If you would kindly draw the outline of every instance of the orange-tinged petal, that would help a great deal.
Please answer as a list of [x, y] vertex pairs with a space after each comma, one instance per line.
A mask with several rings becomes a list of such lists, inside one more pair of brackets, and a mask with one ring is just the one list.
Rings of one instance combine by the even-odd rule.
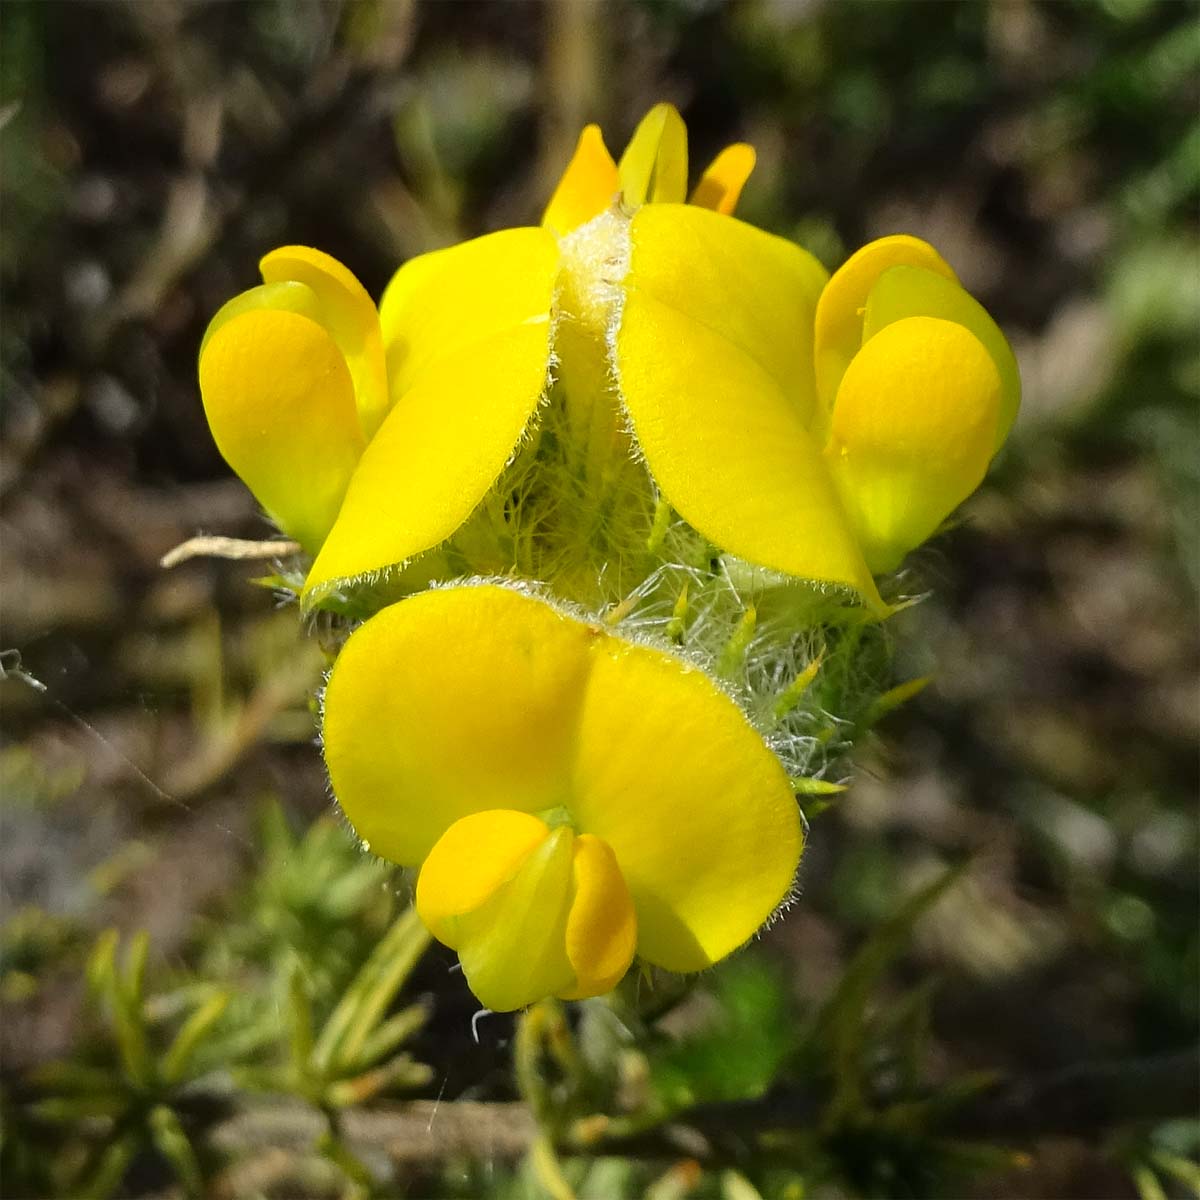
[[832, 408], [842, 374], [862, 344], [864, 312], [868, 296], [882, 273], [890, 267], [901, 265], [918, 266], [957, 282], [954, 272], [931, 245], [911, 235], [893, 235], [873, 241], [857, 251], [833, 274], [818, 300], [815, 322], [815, 362], [817, 389], [827, 415]]
[[542, 218], [542, 224], [561, 236], [598, 215], [612, 204], [620, 189], [620, 180], [616, 164], [606, 146], [599, 126], [591, 123], [581, 133], [573, 156], [557, 186]]
[[705, 171], [692, 193], [688, 203], [729, 215], [734, 212], [744, 186], [755, 165], [757, 155], [751, 145], [744, 143], [736, 143], [727, 147], [720, 152]]
[[660, 103], [650, 110], [638, 125], [618, 165], [622, 197], [628, 206], [633, 207], [649, 202], [681, 203], [686, 197], [688, 169], [686, 126], [676, 108], [672, 104]]
[[372, 299], [355, 276], [341, 262], [318, 250], [302, 246], [286, 246], [268, 253], [260, 262], [260, 271], [265, 283], [296, 281], [310, 287], [322, 305], [323, 323], [344, 355], [353, 383], [360, 421], [365, 438], [373, 436], [387, 412], [389, 403], [386, 369], [378, 313]]
[[582, 834], [575, 839], [573, 862], [574, 893], [566, 924], [566, 952], [576, 975], [574, 986], [559, 995], [566, 999], [579, 999], [607, 993], [620, 981], [631, 963], [637, 944], [637, 918], [630, 893], [612, 849], [601, 839], [589, 834]]
[[200, 386], [205, 409], [218, 449], [274, 520], [310, 553], [315, 553], [334, 521], [363, 446], [351, 379], [342, 354], [323, 326], [299, 313], [281, 309], [252, 308], [224, 321], [205, 343], [199, 366]]
[[1001, 396], [1001, 379], [992, 358], [980, 340], [959, 323], [928, 317], [911, 317], [889, 324], [870, 338], [847, 368], [838, 393], [826, 456], [873, 571], [892, 571], [908, 551], [923, 542], [980, 483], [992, 454]]

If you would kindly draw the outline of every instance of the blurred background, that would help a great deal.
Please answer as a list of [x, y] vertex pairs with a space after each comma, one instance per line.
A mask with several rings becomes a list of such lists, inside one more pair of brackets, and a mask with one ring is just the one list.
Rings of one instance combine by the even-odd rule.
[[[956, 529], [919, 553], [913, 567], [932, 596], [897, 620], [898, 679], [933, 673], [934, 683], [884, 722], [861, 754], [854, 787], [814, 821], [799, 904], [730, 975], [728, 1062], [774, 1050], [752, 1035], [829, 995], [853, 950], [942, 866], [970, 857], [968, 872], [922, 920], [883, 983], [883, 1000], [934, 980], [920, 1069], [934, 1083], [973, 1072], [1048, 1073], [1080, 1062], [1151, 1057], [1195, 1042], [1200, 991], [1197, 925], [1200, 513], [1200, 28], [1195, 7], [1172, 0], [741, 0], [613, 0], [592, 4], [291, 0], [6, 1], [0, 9], [0, 279], [2, 667], [0, 1037], [10, 1196], [66, 1186], [29, 1163], [72, 1144], [23, 1117], [22, 1100], [47, 1063], [88, 1055], [103, 1026], [88, 1003], [80, 970], [102, 929], [149, 932], [149, 971], [166, 997], [226, 985], [248, 1006], [284, 952], [304, 960], [318, 1009], [324, 979], [334, 995], [399, 908], [395, 881], [355, 851], [331, 814], [309, 704], [323, 661], [251, 565], [198, 560], [164, 573], [158, 557], [197, 531], [260, 538], [268, 527], [215, 451], [200, 408], [194, 365], [204, 324], [224, 299], [257, 282], [257, 257], [279, 243], [310, 243], [342, 258], [375, 296], [406, 257], [482, 232], [536, 220], [584, 122], [598, 119], [615, 154], [648, 106], [673, 100], [689, 124], [694, 169], [730, 140], [752, 141], [759, 158], [738, 215], [803, 243], [830, 267], [869, 238], [901, 230], [932, 240], [1008, 333], [1023, 367], [1025, 406], [1010, 445]], [[407, 1095], [510, 1100], [508, 1021], [486, 1019], [471, 1040], [473, 1001], [439, 949], [421, 964], [411, 989], [431, 999]], [[1102, 1138], [1032, 1137], [1028, 1156], [977, 1163], [954, 1195], [1111, 1197], [1176, 1195], [1185, 1172], [1131, 1170]], [[411, 1195], [539, 1195], [492, 1163], [484, 1183], [470, 1165], [410, 1175]], [[177, 1195], [161, 1149], [127, 1154], [108, 1194]], [[869, 1172], [870, 1151], [856, 1150], [862, 1169], [828, 1176], [809, 1195], [922, 1194]], [[211, 1194], [348, 1195], [319, 1176]], [[1176, 1123], [1161, 1143], [1185, 1158], [1195, 1135]]]

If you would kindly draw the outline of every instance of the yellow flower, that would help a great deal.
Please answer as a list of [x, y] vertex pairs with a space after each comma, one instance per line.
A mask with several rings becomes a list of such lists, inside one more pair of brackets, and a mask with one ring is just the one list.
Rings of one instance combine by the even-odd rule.
[[259, 262], [264, 284], [237, 296], [218, 311], [206, 331], [199, 357], [200, 387], [209, 423], [220, 451], [278, 525], [315, 555], [335, 521], [351, 475], [368, 440], [374, 435], [389, 408], [387, 374], [376, 306], [358, 280], [341, 263], [317, 250], [292, 245], [275, 250]]
[[798, 811], [784, 770], [739, 710], [704, 674], [674, 657], [563, 614], [543, 601], [498, 585], [435, 588], [382, 610], [353, 633], [335, 663], [324, 697], [323, 743], [333, 789], [347, 816], [370, 850], [401, 864], [419, 866], [417, 910], [435, 936], [458, 951], [470, 986], [485, 1006], [513, 1010], [547, 995], [578, 999], [610, 990], [634, 957], [681, 973], [703, 969], [744, 943], [787, 898], [803, 844]]
[[930, 245], [916, 238], [899, 235], [876, 240], [857, 252], [832, 277], [818, 301], [815, 328], [815, 359], [819, 408], [815, 429], [825, 440], [824, 457], [872, 572], [892, 571], [908, 551], [927, 539], [950, 513], [975, 490], [1013, 424], [1021, 395], [1016, 362], [1004, 337], [985, 310], [959, 284], [952, 270]]
[[[886, 238], [861, 250], [831, 278], [804, 249], [729, 216], [755, 159], [749, 146], [731, 146], [707, 169], [686, 205], [687, 132], [673, 107], [660, 104], [644, 118], [619, 163], [614, 163], [596, 126], [587, 127], [539, 227], [502, 231], [409, 261], [389, 284], [376, 321], [340, 265], [295, 251], [277, 252], [309, 273], [283, 275], [310, 289], [324, 307], [316, 317], [298, 292], [250, 292], [219, 313], [201, 360], [202, 389], [219, 446], [273, 516], [317, 554], [303, 596], [309, 605], [354, 582], [426, 555], [463, 530], [518, 454], [552, 424], [554, 487], [541, 490], [568, 500], [543, 506], [561, 526], [568, 508], [590, 520], [581, 540], [607, 521], [621, 530], [591, 558], [618, 564], [629, 544], [645, 545], [655, 494], [720, 551], [761, 568], [851, 588], [877, 613], [886, 612], [872, 575], [895, 568], [977, 486], [1016, 413], [1019, 385], [1011, 353], [998, 329], [932, 248], [912, 237]], [[483, 563], [466, 556], [475, 573], [515, 569], [495, 553]], [[388, 386], [378, 391], [380, 325]], [[543, 556], [567, 573], [566, 553]], [[360, 420], [353, 424], [349, 375]]]

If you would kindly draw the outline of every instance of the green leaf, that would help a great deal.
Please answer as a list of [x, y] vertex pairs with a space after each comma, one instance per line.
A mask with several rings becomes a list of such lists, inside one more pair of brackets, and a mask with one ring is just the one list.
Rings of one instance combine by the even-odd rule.
[[412, 907], [398, 917], [345, 992], [320, 1033], [313, 1054], [313, 1066], [323, 1078], [333, 1077], [357, 1060], [368, 1037], [428, 946], [431, 938]]
[[36, 1102], [30, 1106], [30, 1111], [39, 1118], [48, 1122], [71, 1124], [86, 1119], [119, 1117], [128, 1108], [128, 1098], [116, 1089], [108, 1092], [97, 1092], [67, 1096], [50, 1097]]
[[303, 1079], [310, 1071], [314, 1042], [312, 1004], [303, 974], [303, 967], [299, 959], [293, 956], [289, 962], [287, 980], [290, 1055], [292, 1064], [298, 1078]]
[[115, 1078], [109, 1069], [69, 1061], [47, 1063], [31, 1072], [31, 1081], [42, 1090], [80, 1094], [103, 1093], [112, 1089]]
[[772, 712], [776, 720], [781, 719], [794, 709], [809, 689], [821, 667], [824, 656], [824, 650], [805, 667], [776, 699]]
[[847, 790], [847, 785], [813, 777], [792, 776], [789, 781], [793, 791], [800, 795], [813, 795], [822, 796], [839, 794]]
[[732, 1169], [727, 1169], [721, 1173], [720, 1181], [722, 1200], [763, 1200], [761, 1193], [740, 1173]]
[[795, 1024], [786, 984], [772, 964], [750, 954], [722, 966], [711, 978], [718, 1010], [708, 1026], [655, 1054], [651, 1068], [657, 1090], [669, 1108], [680, 1108], [696, 1103], [752, 1099], [765, 1094], [795, 1046]]
[[119, 939], [118, 929], [111, 928], [106, 930], [99, 936], [87, 962], [86, 977], [89, 990], [97, 999], [110, 999], [115, 977], [115, 954]]
[[318, 1138], [317, 1149], [321, 1154], [340, 1169], [352, 1183], [365, 1195], [371, 1195], [374, 1183], [371, 1173], [365, 1165], [335, 1133], [327, 1130]]
[[148, 1050], [143, 1006], [145, 969], [148, 951], [148, 936], [143, 930], [133, 937], [121, 968], [100, 962], [97, 969], [97, 979], [107, 973], [109, 1001], [112, 1007], [112, 1019], [119, 1052], [128, 1079], [137, 1087], [147, 1086], [153, 1076], [153, 1064]]
[[230, 1001], [230, 994], [218, 991], [193, 1012], [178, 1032], [162, 1061], [160, 1071], [162, 1080], [169, 1084], [181, 1080], [197, 1048], [225, 1012]]
[[109, 1200], [121, 1183], [139, 1145], [139, 1139], [136, 1133], [130, 1132], [106, 1147], [92, 1176], [83, 1186], [78, 1194], [80, 1200]]
[[753, 638], [757, 623], [757, 612], [755, 606], [750, 606], [744, 612], [737, 626], [722, 650], [716, 666], [716, 674], [723, 678], [734, 678], [743, 667], [747, 651]]
[[910, 897], [892, 918], [879, 927], [860, 949], [845, 971], [838, 987], [819, 1013], [808, 1042], [822, 1051], [827, 1047], [836, 1089], [830, 1105], [829, 1120], [840, 1119], [858, 1108], [862, 1101], [864, 1030], [868, 1001], [888, 965], [905, 947], [917, 922], [964, 873], [970, 862], [965, 862], [949, 870]]
[[407, 1054], [400, 1054], [385, 1064], [352, 1078], [338, 1081], [329, 1085], [324, 1096], [325, 1102], [335, 1108], [350, 1107], [366, 1103], [385, 1090], [391, 1088], [412, 1090], [426, 1086], [433, 1077], [432, 1069], [426, 1065], [418, 1062]]
[[145, 972], [149, 946], [149, 934], [141, 929], [132, 937], [126, 955], [120, 983], [125, 998], [127, 1002], [140, 1008], [144, 998]]
[[1140, 1200], [1169, 1200], [1168, 1194], [1152, 1168], [1146, 1162], [1134, 1162], [1129, 1168], [1131, 1178], [1138, 1193]]
[[561, 1165], [555, 1153], [550, 1139], [544, 1135], [539, 1135], [530, 1150], [530, 1163], [535, 1178], [552, 1200], [576, 1200], [576, 1195], [563, 1173]]
[[1151, 1161], [1161, 1172], [1174, 1178], [1183, 1186], [1189, 1189], [1191, 1195], [1200, 1199], [1200, 1165], [1183, 1157], [1163, 1151], [1155, 1151], [1150, 1154]]
[[175, 1113], [166, 1105], [158, 1105], [150, 1112], [150, 1124], [151, 1134], [155, 1147], [171, 1165], [188, 1196], [200, 1196], [205, 1188], [194, 1150]]
[[367, 1037], [358, 1056], [352, 1065], [354, 1069], [365, 1069], [391, 1053], [410, 1036], [423, 1026], [428, 1019], [428, 1012], [424, 1005], [417, 1004], [408, 1007], [384, 1021]]
[[865, 726], [870, 727], [924, 690], [932, 680], [932, 676], [924, 676], [907, 681], [892, 688], [880, 695], [870, 706], [864, 718]]

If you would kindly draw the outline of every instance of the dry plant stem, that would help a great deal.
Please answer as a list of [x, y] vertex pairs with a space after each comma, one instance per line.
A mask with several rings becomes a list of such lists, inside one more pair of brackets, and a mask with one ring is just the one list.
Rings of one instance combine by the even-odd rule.
[[299, 543], [286, 539], [265, 540], [259, 541], [216, 536], [200, 535], [187, 540], [162, 556], [159, 566], [169, 569], [196, 557], [211, 557], [229, 560], [245, 560], [249, 561], [288, 557], [301, 551]]
[[[513, 1161], [525, 1153], [538, 1135], [538, 1127], [527, 1105], [519, 1102], [499, 1103], [416, 1101], [404, 1105], [345, 1111], [339, 1115], [340, 1135], [352, 1152], [384, 1153], [396, 1163], [430, 1162], [462, 1154]], [[264, 1098], [243, 1108], [218, 1123], [211, 1134], [212, 1148], [232, 1156], [272, 1149], [300, 1153], [309, 1151], [328, 1126], [324, 1115], [316, 1109], [285, 1099]]]
[[[1194, 1115], [1200, 1102], [1197, 1049], [1166, 1056], [1077, 1066], [1040, 1076], [1003, 1082], [969, 1099], [930, 1130], [931, 1135], [1005, 1144], [1054, 1135], [1091, 1136], [1120, 1125]], [[462, 1154], [485, 1159], [515, 1160], [527, 1152], [542, 1132], [526, 1104], [416, 1101], [409, 1104], [344, 1112], [340, 1119], [342, 1137], [353, 1152], [385, 1154], [398, 1163], [431, 1162]], [[556, 1146], [558, 1154], [619, 1155], [642, 1158], [676, 1158], [683, 1154], [710, 1164], [729, 1161], [762, 1132], [810, 1132], [823, 1106], [823, 1097], [794, 1090], [772, 1094], [760, 1100], [701, 1106], [679, 1115], [673, 1122], [626, 1137], [597, 1139], [582, 1147], [567, 1140]], [[326, 1127], [321, 1113], [286, 1099], [262, 1099], [218, 1121], [211, 1134], [212, 1147], [231, 1156], [263, 1151], [263, 1147], [301, 1152], [310, 1148]]]

